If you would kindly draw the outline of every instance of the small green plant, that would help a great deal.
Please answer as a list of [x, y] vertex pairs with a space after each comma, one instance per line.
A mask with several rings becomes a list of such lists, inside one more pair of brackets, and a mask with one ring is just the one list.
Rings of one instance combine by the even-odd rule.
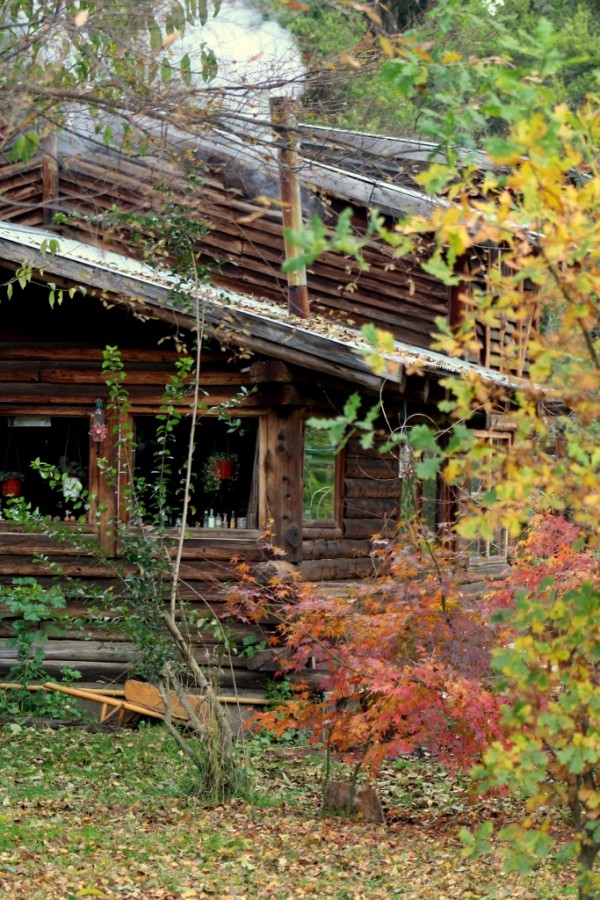
[[249, 658], [260, 652], [264, 651], [269, 646], [268, 641], [261, 639], [255, 634], [248, 635], [245, 635], [242, 640], [242, 648], [239, 652], [239, 656], [243, 658]]
[[[67, 713], [72, 717], [80, 714], [69, 697], [58, 696], [41, 691], [31, 692], [28, 686], [33, 682], [45, 681], [48, 675], [44, 667], [44, 644], [50, 635], [57, 635], [63, 633], [56, 623], [57, 614], [66, 606], [65, 594], [56, 584], [46, 589], [33, 577], [13, 578], [11, 585], [0, 585], [0, 600], [8, 611], [0, 614], [0, 618], [9, 620], [14, 635], [6, 641], [7, 646], [17, 647], [17, 660], [8, 673], [8, 679], [19, 684], [18, 688], [6, 690], [0, 700], [0, 715], [20, 717], [34, 715], [62, 718]], [[62, 680], [71, 681], [81, 677], [80, 673], [72, 669], [66, 668], [61, 672]], [[46, 627], [41, 628], [42, 621]]]
[[286, 678], [281, 678], [277, 680], [272, 680], [266, 685], [265, 692], [266, 699], [274, 706], [278, 705], [294, 698], [294, 689], [292, 683]]

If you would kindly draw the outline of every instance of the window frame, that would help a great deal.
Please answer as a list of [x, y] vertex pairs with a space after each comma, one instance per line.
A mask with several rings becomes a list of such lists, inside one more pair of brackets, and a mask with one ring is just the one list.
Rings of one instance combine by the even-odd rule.
[[[500, 539], [489, 540], [479, 537], [472, 540], [460, 538], [458, 542], [459, 549], [467, 553], [469, 566], [473, 567], [489, 565], [494, 563], [505, 564], [508, 560], [511, 547], [510, 535], [506, 526], [498, 526], [496, 533], [500, 535]], [[506, 444], [509, 450], [512, 443], [512, 432], [492, 429], [473, 429], [472, 433], [475, 438]], [[465, 494], [464, 499], [457, 495], [457, 505], [459, 514], [462, 506], [469, 502], [475, 503], [482, 509], [482, 504], [477, 504], [477, 497], [470, 486], [464, 488]], [[490, 553], [491, 547], [502, 545], [502, 551], [495, 554]], [[473, 544], [483, 547], [484, 552], [473, 552]], [[487, 488], [482, 478], [479, 492], [484, 492]]]
[[343, 510], [343, 491], [345, 451], [343, 447], [334, 454], [334, 473], [332, 481], [332, 489], [333, 493], [332, 504], [334, 513], [333, 518], [321, 519], [305, 518], [304, 489], [305, 485], [304, 474], [306, 455], [306, 438], [308, 422], [305, 418], [303, 422], [302, 445], [302, 526], [305, 536], [310, 537], [312, 531], [327, 531], [330, 536], [341, 536], [342, 532]]
[[[85, 528], [86, 533], [95, 534], [100, 533], [101, 527], [97, 514], [100, 485], [100, 474], [97, 463], [98, 458], [103, 454], [98, 453], [98, 446], [90, 437], [88, 438], [87, 453], [88, 483], [86, 489], [88, 493], [87, 509], [77, 515], [75, 522], [68, 522], [61, 520], [52, 522], [57, 526], [68, 527], [76, 526]], [[63, 419], [69, 418], [87, 420], [88, 424], [88, 434], [93, 422], [94, 409], [89, 406], [84, 407], [80, 405], [71, 407], [63, 405], [53, 407], [34, 405], [26, 407], [6, 404], [2, 409], [0, 417], [6, 419], [21, 416]], [[14, 527], [14, 523], [8, 522], [0, 517], [0, 528]]]
[[[248, 537], [254, 540], [264, 526], [265, 518], [264, 483], [264, 468], [263, 461], [266, 433], [266, 413], [254, 409], [237, 408], [231, 411], [232, 418], [252, 418], [256, 420], [256, 431], [258, 470], [257, 495], [257, 520], [252, 527], [230, 529], [228, 524], [227, 528], [207, 528], [191, 523], [186, 524], [186, 533], [192, 539], [225, 539], [225, 535], [242, 538]], [[123, 469], [118, 463], [118, 468], [121, 473], [119, 480], [119, 512], [117, 518], [119, 522], [129, 528], [136, 528], [135, 524], [127, 521], [123, 514], [127, 507], [124, 496], [124, 492], [134, 476], [135, 459], [125, 460]], [[155, 421], [158, 410], [133, 406], [120, 416], [120, 423], [123, 430], [135, 436], [135, 418], [146, 417]], [[219, 419], [218, 413], [198, 413], [197, 421], [204, 418]], [[178, 526], [165, 526], [165, 534], [174, 536], [178, 534]], [[202, 515], [202, 511], [196, 510], [195, 521]], [[187, 454], [187, 444], [184, 452]]]

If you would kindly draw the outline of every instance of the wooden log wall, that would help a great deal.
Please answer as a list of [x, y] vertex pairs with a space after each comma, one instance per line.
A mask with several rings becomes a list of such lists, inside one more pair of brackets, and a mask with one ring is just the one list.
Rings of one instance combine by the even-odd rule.
[[[496, 308], [496, 323], [492, 326], [487, 317], [476, 321], [477, 337], [480, 343], [480, 351], [475, 361], [486, 367], [521, 377], [526, 376], [529, 369], [529, 349], [530, 341], [534, 340], [539, 324], [541, 312], [536, 288], [533, 284], [522, 282], [519, 287], [520, 300], [516, 305], [519, 310], [520, 318], [516, 321]], [[473, 291], [488, 292], [492, 289], [483, 276], [494, 269], [503, 268], [500, 248], [479, 249], [479, 254], [463, 267], [470, 282], [460, 288], [468, 296], [472, 295]], [[458, 319], [455, 311], [450, 313], [455, 319], [454, 324], [460, 322], [460, 303], [458, 303]], [[451, 307], [457, 307], [455, 296], [451, 298]]]
[[[120, 627], [119, 597], [123, 590], [123, 578], [132, 570], [117, 559], [110, 565], [103, 564], [92, 555], [86, 556], [48, 536], [24, 533], [22, 527], [0, 523], [0, 583], [9, 585], [15, 576], [33, 576], [44, 587], [56, 582], [46, 566], [34, 560], [33, 553], [43, 553], [65, 574], [61, 580], [67, 597], [67, 606], [59, 612], [68, 618], [59, 622], [59, 635], [52, 633], [47, 641], [40, 645], [44, 652], [45, 668], [52, 677], [58, 677], [62, 668], [69, 667], [80, 671], [85, 682], [123, 682], [134, 670], [138, 655]], [[224, 584], [235, 580], [237, 575], [230, 560], [235, 557], [250, 563], [259, 561], [263, 558], [254, 535], [229, 537], [226, 533], [217, 538], [186, 541], [179, 599], [190, 615], [197, 617], [219, 618], [224, 612], [225, 597]], [[246, 658], [225, 654], [215, 631], [199, 629], [194, 638], [194, 654], [197, 660], [218, 678], [223, 688], [231, 688], [234, 684], [243, 689], [263, 686], [273, 673], [250, 672]], [[13, 636], [12, 617], [7, 608], [0, 605], [0, 680], [4, 680], [16, 660], [17, 648], [7, 646], [6, 639]], [[230, 637], [241, 647], [244, 636], [256, 633], [256, 629], [248, 625], [228, 622], [225, 626]], [[164, 605], [166, 611], [168, 601], [165, 596]]]
[[[120, 160], [90, 151], [83, 155], [61, 156], [57, 174], [57, 186], [52, 198], [53, 208], [75, 216], [89, 216], [88, 222], [76, 218], [60, 227], [61, 232], [91, 243], [101, 243], [124, 253], [127, 237], [116, 221], [111, 228], [104, 217], [116, 206], [125, 212], [140, 214], [164, 209], [165, 199], [190, 209], [190, 216], [206, 222], [210, 228], [202, 241], [202, 261], [220, 260], [213, 274], [214, 282], [233, 290], [261, 296], [287, 306], [287, 281], [280, 268], [284, 258], [281, 214], [276, 203], [269, 209], [254, 200], [251, 178], [244, 187], [243, 174], [235, 187], [216, 171], [199, 169], [203, 180], [190, 195], [190, 187], [176, 171], [157, 161]], [[373, 321], [392, 332], [396, 338], [418, 347], [429, 347], [436, 317], [448, 315], [448, 288], [425, 272], [413, 256], [394, 261], [391, 249], [378, 240], [363, 251], [370, 270], [361, 273], [354, 262], [338, 254], [325, 254], [311, 266], [307, 274], [313, 312], [358, 325]], [[43, 210], [27, 209], [9, 201], [25, 196], [37, 201], [43, 194], [41, 161], [37, 157], [34, 163], [22, 169], [0, 164], [0, 192], [4, 192], [4, 208], [0, 207], [0, 219], [44, 226]], [[355, 226], [359, 231], [366, 226], [363, 213], [356, 215]], [[322, 215], [332, 214], [328, 206], [322, 206]], [[340, 209], [349, 204], [342, 199]], [[161, 192], [154, 189], [160, 182]]]
[[[167, 344], [155, 345], [159, 334], [164, 337], [165, 327], [153, 322], [139, 323], [123, 309], [105, 309], [92, 297], [65, 299], [63, 306], [50, 310], [46, 293], [30, 287], [26, 296], [17, 292], [10, 302], [2, 305], [0, 321], [0, 416], [29, 415], [90, 417], [97, 397], [106, 396], [107, 387], [101, 369], [103, 343], [119, 342], [126, 371], [126, 385], [134, 412], [156, 413], [177, 355]], [[52, 572], [61, 572], [70, 593], [66, 613], [73, 621], [59, 637], [54, 635], [43, 645], [49, 674], [55, 677], [66, 666], [80, 670], [85, 681], [121, 681], [131, 672], [135, 653], [121, 631], [110, 626], [118, 617], [111, 599], [119, 596], [127, 570], [123, 568], [114, 538], [102, 544], [117, 557], [107, 566], [93, 549], [99, 537], [97, 524], [84, 525], [76, 546], [55, 536], [29, 533], [5, 520], [0, 520], [0, 584], [11, 584], [14, 577], [31, 576], [48, 586], [53, 580]], [[224, 585], [237, 577], [231, 559], [254, 563], [263, 559], [257, 543], [258, 531], [215, 530], [208, 535], [201, 529], [193, 529], [183, 548], [181, 599], [193, 613], [218, 618], [224, 609]], [[229, 399], [248, 383], [247, 360], [233, 360], [216, 346], [204, 350], [201, 383], [211, 404]], [[245, 658], [232, 656], [233, 669], [218, 647], [217, 636], [210, 630], [195, 634], [195, 652], [198, 660], [220, 674], [222, 685], [246, 688], [262, 684], [273, 674], [250, 672]], [[16, 648], [6, 646], [4, 639], [12, 635], [7, 608], [0, 607], [0, 680], [4, 680], [16, 658]], [[109, 599], [109, 605], [94, 613], [93, 591], [100, 588]], [[244, 402], [248, 413], [262, 415], [260, 396], [253, 394]], [[235, 623], [230, 630], [239, 643], [253, 629]], [[60, 523], [60, 535], [80, 528]], [[108, 491], [103, 499], [114, 507], [114, 492]], [[47, 556], [51, 568], [39, 559]]]
[[[139, 323], [123, 308], [106, 309], [93, 297], [75, 298], [50, 311], [46, 293], [31, 286], [25, 298], [19, 293], [4, 308], [0, 323], [0, 416], [17, 414], [90, 416], [97, 396], [105, 396], [106, 388], [101, 370], [102, 344], [119, 341], [126, 372], [126, 385], [134, 411], [150, 413], [156, 411], [177, 355], [163, 343], [157, 348], [157, 337], [165, 335], [163, 323]], [[296, 380], [297, 373], [278, 373], [282, 365], [265, 363], [266, 373], [246, 402], [250, 413], [261, 415], [262, 460], [266, 515], [275, 514], [281, 525], [278, 543], [287, 542], [291, 560], [300, 560], [300, 571], [308, 581], [335, 582], [341, 591], [346, 583], [370, 576], [373, 571], [370, 555], [372, 535], [392, 526], [397, 512], [398, 482], [394, 460], [360, 448], [352, 441], [344, 453], [339, 478], [341, 497], [339, 520], [334, 527], [301, 529], [302, 505], [299, 491], [303, 416], [318, 409], [312, 377]], [[88, 526], [80, 548], [52, 537], [26, 533], [7, 522], [0, 522], [0, 583], [9, 584], [15, 576], [29, 575], [48, 585], [52, 578], [47, 566], [35, 558], [44, 554], [70, 579], [76, 579], [79, 586], [69, 597], [66, 613], [73, 621], [61, 636], [52, 636], [44, 647], [49, 672], [54, 678], [65, 665], [80, 670], [85, 680], [124, 680], [136, 661], [132, 645], [113, 624], [118, 617], [112, 604], [94, 613], [91, 589], [102, 589], [110, 598], [120, 596], [124, 572], [102, 563], [84, 544], [98, 537], [96, 526]], [[238, 577], [230, 560], [236, 558], [251, 564], [262, 561], [257, 532], [196, 533], [184, 543], [181, 596], [194, 614], [218, 617], [224, 611], [225, 585]], [[236, 683], [242, 689], [265, 684], [277, 665], [266, 661], [259, 672], [243, 657], [224, 658], [213, 631], [198, 633], [195, 648], [198, 660], [216, 671], [219, 665], [224, 688]], [[247, 360], [232, 360], [214, 346], [203, 354], [202, 385], [213, 402], [231, 397], [244, 384], [252, 384]], [[5, 676], [16, 658], [16, 650], [5, 646], [0, 653], [0, 678]], [[238, 642], [255, 629], [234, 623], [231, 631]], [[342, 402], [341, 384], [329, 384], [325, 394]], [[120, 549], [113, 540], [103, 540], [103, 547], [119, 561]], [[296, 403], [291, 406], [286, 401], [290, 378], [296, 383]], [[0, 639], [11, 635], [10, 618], [0, 620]], [[114, 493], [103, 498], [114, 512]]]
[[[105, 154], [88, 152], [84, 155], [61, 155], [57, 171], [52, 173], [52, 189], [50, 198], [42, 154], [25, 164], [0, 162], [0, 219], [42, 227], [48, 224], [44, 210], [51, 202], [52, 209], [76, 216], [70, 223], [61, 226], [61, 232], [92, 243], [99, 243], [126, 252], [127, 236], [115, 222], [111, 228], [103, 217], [114, 207], [137, 214], [154, 211], [160, 213], [167, 201], [190, 207], [190, 215], [208, 223], [209, 230], [203, 239], [202, 261], [220, 260], [212, 275], [216, 283], [233, 290], [257, 295], [286, 306], [287, 282], [280, 269], [284, 257], [281, 216], [276, 205], [269, 208], [255, 201], [251, 173], [245, 181], [242, 166], [233, 185], [229, 166], [223, 172], [200, 165], [202, 181], [190, 195], [189, 186], [176, 170], [157, 160], [138, 161], [110, 158]], [[391, 249], [380, 242], [372, 242], [363, 252], [369, 268], [361, 273], [351, 261], [336, 254], [324, 254], [308, 269], [308, 286], [313, 312], [361, 325], [371, 321], [391, 331], [397, 339], [418, 347], [429, 347], [437, 316], [453, 318], [452, 301], [446, 287], [422, 269], [416, 256], [394, 259]], [[538, 324], [533, 291], [525, 290], [524, 302], [532, 310], [524, 321], [515, 322], [505, 317], [496, 329], [483, 322], [478, 325], [481, 350], [477, 363], [500, 371], [520, 375], [526, 374], [528, 343]], [[331, 204], [319, 210], [326, 217], [343, 209], [352, 198], [336, 197], [332, 187]], [[358, 231], [365, 227], [365, 210], [356, 204], [354, 224]], [[490, 250], [474, 267], [497, 265], [496, 254]], [[88, 222], [76, 217], [89, 216]]]

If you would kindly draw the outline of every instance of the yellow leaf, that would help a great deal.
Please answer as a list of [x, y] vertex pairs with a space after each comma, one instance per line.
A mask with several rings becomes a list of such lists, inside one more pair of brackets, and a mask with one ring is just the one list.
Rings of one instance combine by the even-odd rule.
[[441, 61], [444, 64], [448, 64], [462, 60], [462, 55], [455, 51], [450, 51], [443, 54]]
[[89, 16], [89, 12], [86, 10], [80, 10], [75, 16], [73, 22], [75, 28], [79, 29], [84, 27], [88, 20]]
[[352, 69], [353, 71], [357, 71], [361, 69], [361, 63], [356, 57], [349, 53], [344, 53], [339, 56], [339, 61], [348, 68]]
[[180, 36], [181, 32], [176, 30], [165, 37], [162, 44], [162, 48], [165, 49], [167, 48]]
[[379, 41], [380, 45], [383, 52], [388, 58], [393, 58], [395, 54], [394, 53], [394, 49], [390, 40], [384, 36], [380, 36]]

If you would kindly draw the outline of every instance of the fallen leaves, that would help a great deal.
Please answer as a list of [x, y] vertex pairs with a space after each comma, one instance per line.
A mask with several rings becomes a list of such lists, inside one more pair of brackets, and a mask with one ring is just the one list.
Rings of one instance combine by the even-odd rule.
[[[184, 762], [160, 726], [110, 735], [25, 729], [2, 743], [3, 780], [1, 784], [0, 895], [7, 900], [73, 900], [86, 897], [167, 900], [174, 898], [240, 898], [274, 900], [309, 897], [343, 900], [386, 900], [391, 897], [439, 900], [492, 897], [559, 898], [550, 870], [529, 879], [513, 878], [507, 887], [496, 860], [462, 863], [455, 825], [465, 817], [471, 825], [489, 814], [489, 807], [468, 803], [467, 783], [445, 773], [428, 761], [407, 760], [383, 770], [378, 787], [389, 809], [400, 810], [401, 816], [391, 815], [389, 828], [338, 818], [324, 818], [319, 814], [323, 761], [295, 748], [247, 749], [254, 774], [252, 804], [241, 798], [208, 810], [199, 799], [182, 793], [182, 782], [190, 776]], [[499, 816], [513, 813], [506, 801], [494, 801]]]

